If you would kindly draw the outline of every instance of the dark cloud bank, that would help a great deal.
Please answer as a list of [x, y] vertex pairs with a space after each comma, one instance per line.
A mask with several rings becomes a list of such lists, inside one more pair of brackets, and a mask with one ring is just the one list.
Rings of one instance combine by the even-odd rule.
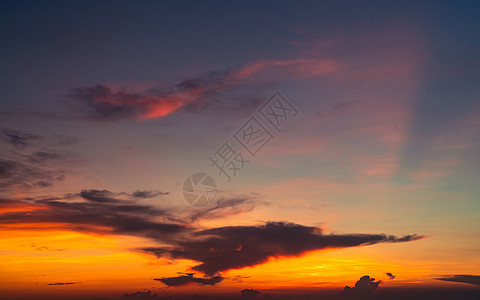
[[73, 230], [147, 237], [156, 241], [164, 246], [144, 248], [136, 250], [155, 255], [160, 258], [175, 259], [189, 259], [199, 262], [191, 268], [211, 277], [223, 271], [257, 265], [266, 262], [269, 258], [289, 257], [300, 256], [310, 251], [332, 248], [342, 248], [371, 245], [381, 243], [392, 243], [414, 241], [424, 237], [418, 235], [408, 235], [401, 237], [382, 234], [324, 234], [320, 228], [285, 222], [269, 222], [260, 225], [242, 226], [229, 226], [206, 229], [196, 227], [192, 219], [198, 220], [202, 215], [206, 218], [220, 217], [219, 211], [233, 214], [252, 210], [253, 199], [245, 198], [219, 200], [220, 204], [214, 206], [218, 211], [209, 207], [203, 215], [199, 210], [194, 212], [194, 217], [190, 214], [170, 209], [164, 209], [138, 202], [138, 196], [145, 197], [163, 196], [168, 193], [156, 191], [136, 191], [132, 193], [117, 193], [106, 190], [83, 190], [77, 193], [69, 194], [62, 197], [48, 197], [18, 200], [2, 199], [1, 206], [23, 206], [43, 208], [24, 211], [16, 211], [0, 215], [0, 225], [36, 223], [58, 223], [60, 227], [66, 224]]

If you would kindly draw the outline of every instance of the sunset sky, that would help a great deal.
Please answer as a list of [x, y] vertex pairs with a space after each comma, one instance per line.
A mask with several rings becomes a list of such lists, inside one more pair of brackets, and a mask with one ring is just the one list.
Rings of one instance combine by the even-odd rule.
[[[475, 1], [1, 1], [0, 10], [0, 298], [13, 299], [100, 297], [117, 299], [126, 293], [152, 291], [159, 295], [238, 294], [244, 289], [275, 292], [284, 291], [341, 290], [366, 275], [381, 281], [380, 288], [437, 288], [480, 289], [480, 4]], [[194, 173], [206, 173], [216, 182], [216, 194], [207, 205], [190, 205], [183, 192], [185, 181]], [[228, 177], [213, 162], [225, 144], [232, 147], [245, 164]], [[250, 123], [265, 131], [255, 155], [238, 141]], [[273, 102], [277, 115], [265, 113]]]

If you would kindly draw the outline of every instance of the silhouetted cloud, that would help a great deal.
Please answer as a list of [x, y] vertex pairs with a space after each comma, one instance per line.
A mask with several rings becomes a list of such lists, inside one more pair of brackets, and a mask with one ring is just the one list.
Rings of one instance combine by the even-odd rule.
[[159, 299], [158, 296], [149, 290], [147, 291], [140, 291], [130, 294], [127, 293], [123, 295], [120, 299], [121, 300], [154, 300]]
[[[137, 203], [133, 200], [112, 198], [111, 195], [132, 195], [127, 193], [114, 193], [107, 190], [86, 190], [77, 194], [70, 194], [65, 198], [58, 197], [38, 198], [10, 201], [5, 199], [0, 202], [5, 208], [13, 204], [17, 209], [8, 213], [0, 214], [0, 224], [6, 225], [10, 224], [47, 223], [56, 223], [71, 230], [139, 236], [149, 238], [164, 246], [158, 247], [151, 247], [139, 249], [141, 251], [154, 254], [159, 257], [194, 260], [201, 263], [191, 268], [212, 277], [221, 271], [257, 265], [266, 262], [269, 258], [278, 257], [300, 256], [309, 251], [331, 248], [342, 248], [369, 245], [388, 242], [403, 242], [421, 239], [420, 235], [409, 235], [402, 237], [389, 236], [384, 234], [322, 234], [321, 228], [304, 226], [298, 224], [279, 222], [272, 222], [256, 226], [231, 226], [206, 229], [197, 228], [191, 224], [187, 216], [182, 223], [181, 218], [176, 219], [171, 215], [179, 212]], [[26, 208], [23, 212], [21, 204]]]
[[187, 274], [174, 277], [155, 278], [154, 280], [159, 281], [163, 283], [168, 286], [173, 287], [178, 286], [182, 286], [190, 284], [194, 284], [194, 283], [202, 285], [214, 285], [219, 283], [225, 279], [221, 276], [215, 276], [208, 278], [202, 278], [194, 277], [194, 274], [190, 273]]
[[375, 282], [375, 279], [368, 276], [362, 276], [356, 283], [354, 287], [345, 286], [345, 287], [342, 294], [343, 296], [352, 297], [356, 297], [367, 296], [373, 293], [378, 287], [381, 282], [382, 281], [379, 281]]
[[50, 283], [47, 285], [55, 286], [66, 285], [70, 285], [79, 284], [82, 282], [58, 282], [54, 283]]
[[[133, 201], [108, 198], [114, 193], [102, 190], [85, 190], [86, 193], [70, 194], [63, 198], [59, 197], [26, 199], [21, 202], [28, 207], [28, 215], [23, 211], [17, 211], [6, 214], [0, 214], [0, 224], [31, 223], [47, 223], [69, 224], [67, 227], [72, 230], [133, 235], [154, 238], [161, 236], [165, 241], [172, 234], [181, 232], [185, 230], [185, 225], [165, 221], [169, 213], [165, 210], [149, 205], [138, 204]], [[5, 200], [4, 205], [16, 203], [17, 206], [20, 200], [10, 201]], [[87, 201], [80, 202], [76, 197], [81, 197]]]
[[439, 278], [434, 278], [437, 280], [447, 281], [454, 282], [464, 283], [476, 285], [480, 285], [480, 276], [472, 275], [450, 275], [452, 276], [448, 276]]
[[396, 276], [389, 272], [387, 273], [385, 273], [389, 278], [393, 280]]
[[241, 291], [241, 296], [245, 298], [253, 298], [259, 296], [261, 293], [259, 291], [252, 289], [245, 289]]
[[343, 248], [361, 246], [387, 242], [391, 243], [413, 241], [424, 238], [418, 235], [407, 235], [400, 237], [382, 234], [323, 234], [321, 228], [283, 222], [269, 222], [263, 225], [249, 226], [230, 226], [205, 229], [195, 226], [194, 220], [220, 218], [226, 215], [251, 210], [250, 197], [233, 197], [212, 208], [193, 215], [177, 209], [167, 209], [147, 204], [140, 204], [134, 195], [152, 196], [161, 192], [137, 191], [133, 193], [117, 192], [95, 189], [85, 189], [78, 193], [68, 194], [62, 197], [41, 197], [10, 200], [2, 199], [0, 205], [4, 207], [16, 207], [7, 213], [0, 213], [0, 225], [23, 224], [41, 224], [50, 223], [48, 228], [57, 223], [59, 227], [77, 231], [138, 236], [152, 239], [162, 246], [142, 248], [137, 250], [153, 254], [158, 257], [193, 260], [199, 263], [191, 268], [211, 277], [207, 282], [204, 278], [198, 280], [191, 276], [174, 278], [180, 280], [210, 284], [212, 276], [222, 271], [261, 264], [272, 258], [300, 256], [310, 251], [332, 248]]
[[191, 259], [201, 263], [191, 268], [211, 276], [218, 272], [232, 269], [236, 269], [248, 266], [252, 266], [266, 262], [270, 257], [299, 256], [309, 251], [331, 248], [342, 248], [360, 246], [388, 242], [403, 242], [421, 239], [423, 236], [413, 235], [398, 238], [394, 236], [388, 236], [384, 234], [352, 234], [338, 235], [332, 234], [326, 235], [322, 234], [321, 229], [316, 227], [309, 227], [291, 223], [277, 222], [269, 222], [264, 225], [256, 226], [236, 226], [222, 227], [205, 230], [194, 231], [188, 239], [182, 240], [177, 239], [174, 244], [168, 247], [155, 247], [143, 248], [144, 251], [153, 253], [160, 257], [170, 257], [176, 259]]

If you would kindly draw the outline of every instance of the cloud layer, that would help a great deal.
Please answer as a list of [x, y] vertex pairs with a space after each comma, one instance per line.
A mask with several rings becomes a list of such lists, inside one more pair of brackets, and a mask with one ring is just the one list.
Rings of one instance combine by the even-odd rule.
[[[321, 228], [283, 222], [269, 222], [263, 225], [241, 226], [229, 226], [206, 229], [201, 228], [193, 222], [203, 218], [221, 218], [226, 213], [234, 214], [251, 210], [253, 201], [245, 198], [219, 200], [219, 204], [201, 213], [190, 214], [139, 203], [135, 196], [151, 196], [168, 194], [156, 191], [137, 191], [133, 193], [113, 192], [106, 190], [83, 190], [78, 193], [68, 194], [63, 197], [47, 197], [18, 200], [3, 199], [0, 203], [4, 213], [0, 213], [0, 226], [8, 226], [14, 224], [57, 224], [59, 228], [66, 228], [78, 231], [138, 236], [150, 238], [162, 246], [137, 249], [163, 258], [186, 259], [198, 262], [192, 269], [212, 277], [223, 271], [253, 266], [264, 263], [271, 258], [300, 256], [310, 251], [332, 248], [342, 248], [369, 245], [380, 243], [390, 243], [414, 241], [424, 237], [417, 235], [409, 235], [398, 237], [382, 234], [323, 234]], [[175, 280], [202, 282], [182, 277]]]

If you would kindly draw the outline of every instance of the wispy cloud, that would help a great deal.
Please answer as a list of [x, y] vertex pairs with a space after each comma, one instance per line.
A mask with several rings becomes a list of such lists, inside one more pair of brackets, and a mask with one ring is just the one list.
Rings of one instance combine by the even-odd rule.
[[59, 146], [71, 145], [77, 141], [77, 138], [57, 135], [47, 137], [24, 131], [5, 129], [0, 132], [3, 150], [0, 156], [0, 192], [7, 193], [14, 191], [24, 192], [33, 189], [39, 189], [51, 186], [64, 180], [69, 167], [79, 162], [80, 158], [76, 155]]
[[[90, 119], [99, 120], [111, 120], [129, 119], [146, 120], [164, 117], [172, 113], [184, 110], [202, 110], [212, 104], [221, 105], [221, 103], [215, 101], [215, 95], [252, 80], [258, 75], [262, 75], [262, 80], [273, 80], [282, 78], [301, 77], [310, 77], [324, 74], [339, 69], [339, 63], [326, 59], [293, 59], [291, 60], [261, 60], [249, 63], [237, 68], [232, 68], [222, 71], [215, 71], [193, 78], [186, 79], [176, 84], [159, 89], [153, 88], [138, 91], [124, 87], [116, 87], [104, 84], [72, 88], [69, 92], [70, 104], [78, 103], [85, 116]], [[239, 109], [234, 104], [233, 109]]]
[[24, 131], [5, 129], [3, 130], [2, 131], [2, 139], [11, 145], [17, 147], [23, 147], [31, 145], [31, 142], [35, 140], [41, 139], [41, 136], [40, 136], [30, 133]]

